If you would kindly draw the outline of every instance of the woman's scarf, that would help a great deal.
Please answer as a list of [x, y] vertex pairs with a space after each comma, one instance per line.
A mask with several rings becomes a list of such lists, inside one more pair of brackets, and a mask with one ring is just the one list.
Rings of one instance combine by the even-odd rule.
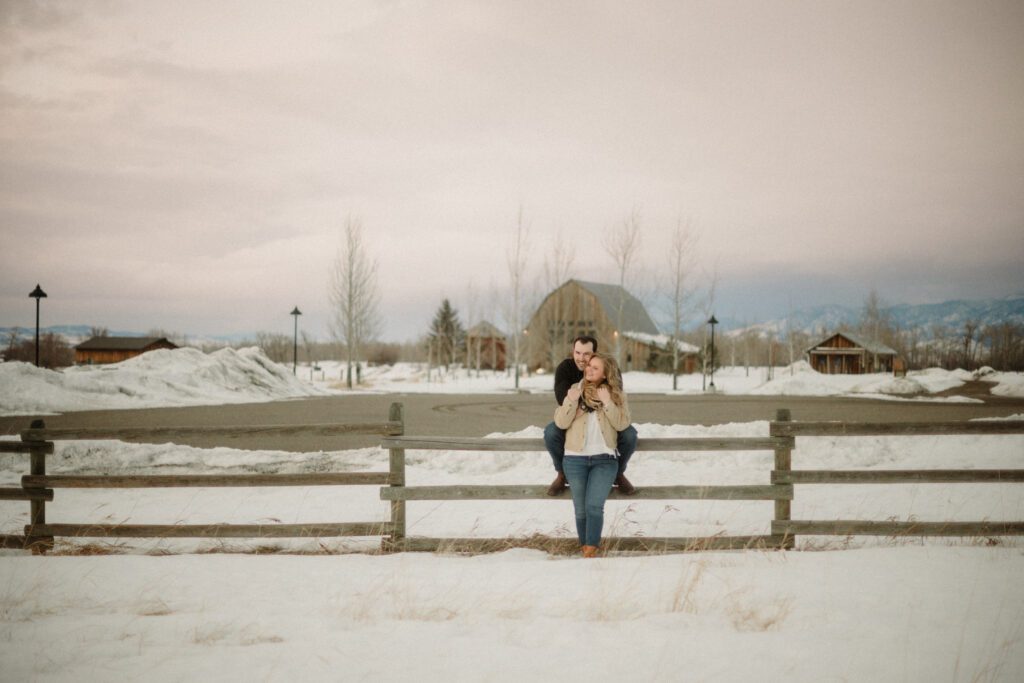
[[602, 408], [603, 404], [598, 398], [597, 393], [599, 386], [594, 384], [583, 381], [581, 398], [582, 402], [582, 408], [587, 411], [595, 411]]

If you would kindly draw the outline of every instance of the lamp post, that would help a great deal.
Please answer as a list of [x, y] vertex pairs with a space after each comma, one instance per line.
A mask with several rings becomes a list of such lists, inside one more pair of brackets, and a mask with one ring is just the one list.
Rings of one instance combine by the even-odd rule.
[[293, 375], [296, 374], [297, 362], [297, 330], [298, 316], [302, 314], [297, 305], [290, 314], [294, 317], [294, 329], [293, 352]]
[[713, 314], [707, 322], [711, 327], [711, 365], [709, 389], [713, 392], [715, 391], [714, 377], [715, 359], [715, 350], [714, 339], [715, 325], [719, 323]]
[[36, 367], [39, 367], [39, 339], [40, 317], [40, 298], [47, 298], [47, 294], [43, 291], [38, 283], [36, 287], [29, 295], [30, 298], [34, 298], [36, 301], [36, 318], [35, 341], [35, 363]]

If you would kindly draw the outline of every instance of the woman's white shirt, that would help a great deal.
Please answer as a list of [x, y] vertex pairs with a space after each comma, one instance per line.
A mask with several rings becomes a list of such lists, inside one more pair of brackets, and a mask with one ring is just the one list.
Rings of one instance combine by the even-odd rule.
[[563, 452], [567, 456], [584, 456], [608, 454], [610, 450], [604, 440], [596, 410], [587, 413], [584, 445], [582, 451], [575, 451], [567, 449]]

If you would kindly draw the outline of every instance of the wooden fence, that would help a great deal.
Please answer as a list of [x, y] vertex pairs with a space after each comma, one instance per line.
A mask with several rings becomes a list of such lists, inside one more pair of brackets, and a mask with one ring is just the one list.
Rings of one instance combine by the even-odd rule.
[[48, 429], [42, 420], [34, 421], [29, 429], [21, 433], [22, 442], [0, 442], [1, 452], [26, 452], [31, 455], [30, 474], [23, 476], [21, 489], [0, 489], [0, 500], [30, 500], [30, 520], [22, 535], [0, 535], [0, 546], [8, 548], [27, 548], [35, 552], [44, 552], [53, 546], [54, 537], [229, 538], [281, 538], [363, 536], [386, 536], [392, 533], [391, 521], [319, 522], [292, 524], [149, 524], [47, 523], [45, 502], [54, 500], [54, 488], [110, 488], [223, 487], [388, 485], [392, 482], [388, 472], [362, 472], [279, 474], [89, 475], [46, 475], [45, 456], [53, 452], [53, 442], [59, 440], [112, 439], [171, 442], [176, 438], [201, 436], [230, 439], [246, 436], [285, 436], [298, 434], [328, 436], [359, 434], [390, 436], [403, 434], [404, 426], [401, 403], [391, 405], [388, 421], [380, 423], [345, 424], [267, 425], [232, 427], [191, 427], [92, 429]]
[[[575, 549], [576, 539], [544, 537], [526, 539], [409, 537], [406, 533], [406, 505], [407, 501], [502, 500], [545, 500], [566, 503], [568, 496], [548, 497], [546, 484], [406, 486], [406, 449], [433, 451], [530, 452], [545, 451], [542, 439], [497, 439], [405, 436], [402, 404], [394, 403], [386, 422], [365, 424], [328, 424], [283, 426], [93, 429], [49, 429], [39, 420], [21, 434], [22, 442], [0, 442], [0, 452], [21, 452], [30, 454], [30, 473], [22, 478], [22, 488], [0, 489], [0, 500], [30, 501], [31, 512], [24, 536], [0, 536], [0, 545], [44, 552], [57, 536], [98, 537], [215, 538], [381, 536], [383, 549], [391, 551], [479, 551], [525, 545], [568, 551]], [[902, 470], [793, 470], [792, 461], [798, 437], [1024, 434], [1024, 421], [902, 423], [792, 422], [788, 411], [780, 409], [767, 437], [660, 438], [640, 439], [637, 451], [678, 452], [774, 452], [773, 466], [766, 484], [709, 486], [696, 484], [671, 484], [641, 487], [628, 500], [774, 500], [770, 533], [761, 535], [694, 537], [609, 537], [602, 544], [610, 550], [661, 551], [763, 547], [793, 548], [796, 535], [995, 536], [1024, 534], [1024, 521], [912, 522], [848, 520], [791, 520], [794, 487], [807, 484], [836, 486], [860, 484], [1024, 482], [1024, 469]], [[53, 441], [68, 439], [131, 439], [153, 441], [200, 435], [222, 437], [299, 434], [381, 434], [389, 456], [389, 472], [222, 475], [46, 475], [45, 456], [53, 452]], [[390, 520], [365, 522], [318, 522], [301, 524], [109, 525], [90, 523], [47, 524], [45, 503], [53, 500], [56, 488], [236, 487], [241, 486], [319, 486], [324, 485], [380, 485], [380, 498], [390, 503]], [[610, 499], [625, 498], [614, 489]]]
[[[772, 522], [772, 534], [785, 536], [810, 535], [941, 536], [1000, 536], [1024, 534], [1024, 521], [929, 521], [801, 520], [777, 519]], [[778, 419], [770, 424], [770, 435], [781, 438], [820, 437], [991, 435], [1024, 434], [1024, 421], [924, 422], [879, 423], [815, 422], [792, 422], [788, 411], [779, 411]], [[788, 464], [784, 469], [777, 466], [771, 477], [772, 483], [834, 485], [952, 483], [1024, 483], [1024, 469], [986, 469], [854, 470], [791, 470]]]

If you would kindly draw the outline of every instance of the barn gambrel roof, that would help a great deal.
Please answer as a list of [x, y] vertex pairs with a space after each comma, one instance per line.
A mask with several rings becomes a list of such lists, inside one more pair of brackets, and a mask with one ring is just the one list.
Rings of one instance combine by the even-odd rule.
[[622, 331], [658, 335], [660, 332], [641, 302], [621, 286], [577, 280], [570, 280], [561, 287], [574, 281], [596, 297], [608, 317], [613, 323], [617, 322], [617, 316], [620, 296], [623, 304], [622, 319]]

